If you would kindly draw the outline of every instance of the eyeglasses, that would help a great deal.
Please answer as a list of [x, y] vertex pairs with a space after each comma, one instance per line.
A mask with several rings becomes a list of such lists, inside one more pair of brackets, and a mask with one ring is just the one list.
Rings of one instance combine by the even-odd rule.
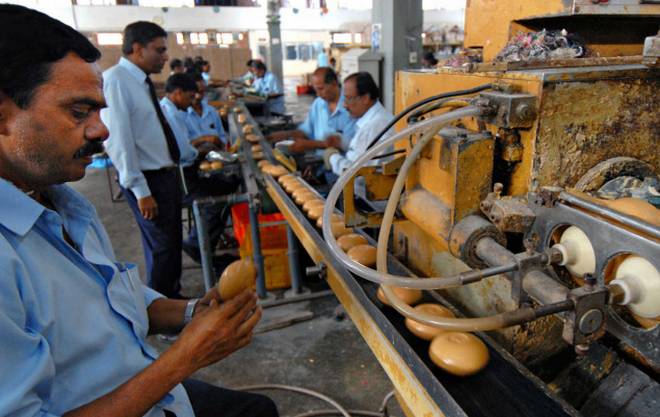
[[363, 96], [359, 95], [353, 96], [348, 96], [344, 95], [344, 101], [348, 103], [352, 103], [353, 102], [357, 99]]

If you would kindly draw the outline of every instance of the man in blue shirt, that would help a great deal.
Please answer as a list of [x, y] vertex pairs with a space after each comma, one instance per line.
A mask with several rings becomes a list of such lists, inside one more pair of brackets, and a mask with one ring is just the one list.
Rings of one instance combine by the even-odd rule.
[[198, 76], [193, 78], [195, 78], [197, 89], [191, 104], [187, 110], [186, 125], [187, 125], [190, 137], [198, 137], [206, 135], [215, 136], [220, 140], [222, 148], [226, 148], [228, 144], [228, 140], [221, 120], [216, 109], [208, 104], [207, 100], [205, 99], [206, 83]]
[[[187, 74], [176, 74], [169, 77], [166, 83], [166, 96], [160, 102], [163, 112], [177, 139], [181, 153], [181, 159], [180, 163], [183, 168], [187, 194], [183, 197], [184, 204], [191, 205], [194, 199], [210, 196], [227, 194], [233, 192], [236, 188], [237, 184], [225, 182], [218, 177], [200, 178], [198, 174], [200, 156], [204, 155], [211, 150], [219, 150], [222, 145], [218, 136], [191, 129], [187, 122], [190, 115], [187, 111], [198, 93], [198, 84], [194, 80], [194, 76]], [[228, 215], [222, 216], [223, 206], [210, 206], [204, 212], [208, 226], [211, 248], [215, 248], [221, 238]], [[200, 262], [199, 244], [195, 228], [191, 228], [188, 238], [183, 244], [183, 248], [195, 261]]]
[[261, 60], [254, 60], [251, 67], [254, 69], [254, 80], [252, 86], [252, 90], [258, 95], [267, 99], [266, 103], [267, 113], [274, 114], [285, 114], [285, 104], [282, 84], [272, 72], [268, 71], [266, 66]]
[[[12, 57], [0, 73], [0, 200], [0, 357], [3, 372], [0, 381], [0, 416], [44, 416], [201, 417], [210, 415], [201, 411], [210, 404], [200, 403], [200, 393], [205, 399], [224, 398], [214, 411], [223, 415], [278, 416], [273, 403], [261, 397], [225, 390], [185, 378], [199, 369], [216, 362], [249, 342], [253, 328], [261, 314], [254, 294], [247, 291], [222, 304], [214, 291], [195, 301], [171, 300], [142, 285], [134, 266], [117, 262], [105, 231], [91, 203], [63, 183], [82, 179], [93, 154], [102, 151], [101, 143], [109, 134], [99, 115], [106, 103], [102, 91], [102, 77], [95, 62], [101, 56], [98, 50], [75, 30], [41, 13], [16, 5], [0, 5], [0, 36], [13, 42], [0, 42], [0, 55]], [[145, 340], [148, 333], [175, 332], [183, 329], [178, 340], [160, 358]]]
[[322, 67], [315, 70], [312, 76], [312, 83], [317, 95], [311, 106], [305, 121], [299, 125], [297, 130], [275, 132], [267, 137], [274, 142], [292, 138], [295, 142], [288, 148], [292, 152], [305, 152], [315, 150], [321, 156], [324, 149], [329, 147], [342, 148], [347, 148], [355, 132], [355, 120], [343, 105], [344, 99], [336, 73], [330, 67]]

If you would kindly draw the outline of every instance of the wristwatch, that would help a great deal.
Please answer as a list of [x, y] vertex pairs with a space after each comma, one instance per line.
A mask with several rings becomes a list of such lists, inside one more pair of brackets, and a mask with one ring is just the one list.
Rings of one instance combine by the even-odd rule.
[[194, 299], [190, 299], [187, 303], [184, 314], [184, 320], [183, 322], [184, 326], [188, 324], [192, 319], [196, 306], [199, 301], [199, 297]]

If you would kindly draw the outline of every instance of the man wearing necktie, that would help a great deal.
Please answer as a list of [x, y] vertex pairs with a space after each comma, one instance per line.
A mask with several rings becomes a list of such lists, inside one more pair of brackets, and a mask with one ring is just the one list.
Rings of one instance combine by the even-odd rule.
[[171, 298], [180, 298], [181, 253], [182, 237], [180, 180], [177, 169], [180, 153], [174, 134], [159, 105], [150, 74], [160, 73], [168, 58], [166, 42], [166, 32], [158, 25], [148, 22], [135, 22], [124, 28], [123, 55], [118, 64], [103, 72], [104, 92], [108, 105], [102, 112], [102, 117], [110, 132], [109, 138], [105, 143], [106, 150], [118, 171], [120, 184], [123, 192], [140, 228], [145, 256], [149, 285], [159, 292]]

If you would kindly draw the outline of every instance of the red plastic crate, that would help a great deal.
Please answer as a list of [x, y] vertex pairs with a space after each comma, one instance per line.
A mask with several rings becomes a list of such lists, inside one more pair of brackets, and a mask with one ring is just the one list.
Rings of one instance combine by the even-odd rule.
[[[261, 246], [261, 250], [272, 249], [280, 249], [287, 248], [287, 236], [285, 218], [281, 213], [265, 214], [260, 213], [258, 216]], [[249, 216], [249, 208], [247, 203], [240, 203], [232, 206], [231, 210], [235, 237], [237, 240], [243, 252], [252, 253], [252, 247]], [[270, 223], [276, 223], [281, 222], [283, 224], [267, 225]]]

